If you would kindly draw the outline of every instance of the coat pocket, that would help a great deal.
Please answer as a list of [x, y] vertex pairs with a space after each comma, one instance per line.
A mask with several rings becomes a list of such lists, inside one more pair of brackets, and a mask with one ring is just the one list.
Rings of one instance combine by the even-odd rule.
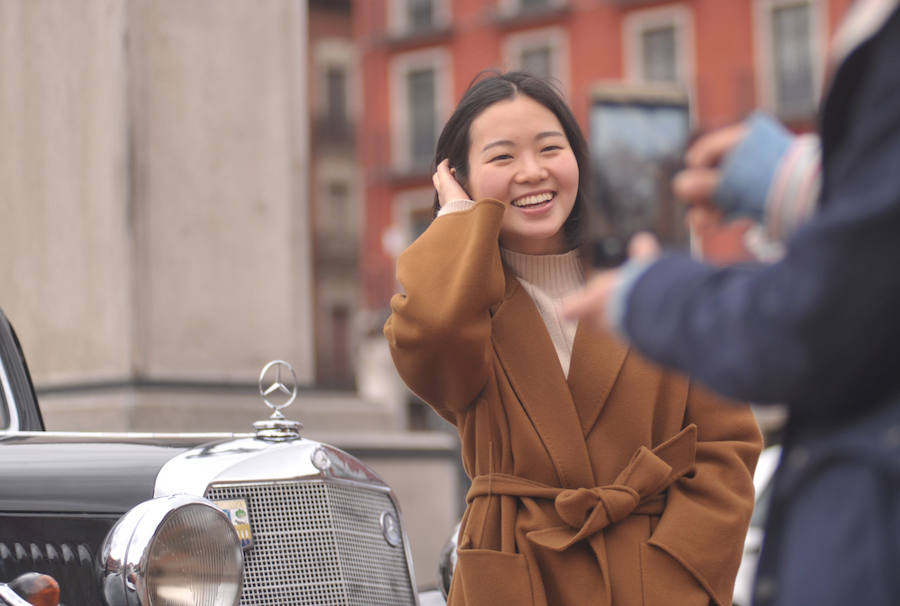
[[481, 549], [459, 549], [458, 560], [449, 604], [465, 604], [465, 606], [495, 606], [512, 605], [532, 606], [534, 602], [532, 587], [528, 566], [524, 555]]

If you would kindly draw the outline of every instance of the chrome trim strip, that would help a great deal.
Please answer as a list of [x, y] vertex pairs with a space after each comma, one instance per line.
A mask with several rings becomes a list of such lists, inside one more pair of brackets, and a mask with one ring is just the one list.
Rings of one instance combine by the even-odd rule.
[[[73, 431], [14, 431], [17, 437], [71, 438], [90, 438], [133, 439], [137, 440], [144, 439], [200, 439], [208, 441], [251, 438], [254, 434], [244, 433], [176, 433], [168, 432], [164, 433], [144, 432], [95, 432]], [[5, 433], [12, 433], [12, 430], [0, 430], [0, 438]]]
[[9, 417], [9, 427], [5, 428], [0, 428], [0, 431], [15, 431], [19, 429], [20, 423], [18, 412], [15, 399], [12, 393], [11, 386], [6, 369], [5, 365], [0, 361], [0, 384], [2, 384], [3, 391]]
[[192, 449], [174, 457], [164, 464], [158, 473], [154, 489], [154, 496], [162, 496], [170, 494], [190, 494], [203, 497], [208, 486], [214, 483], [241, 482], [264, 482], [295, 479], [299, 477], [321, 476], [321, 472], [312, 464], [312, 454], [319, 443], [307, 440], [299, 440], [290, 442], [270, 443], [250, 438], [245, 438]]
[[408, 535], [405, 521], [405, 517], [402, 512], [399, 502], [393, 489], [389, 489], [388, 494], [397, 512], [401, 528], [404, 548], [407, 565], [409, 581], [411, 585], [412, 594], [416, 604], [418, 606], [419, 602], [418, 588], [415, 576], [415, 571], [411, 551], [411, 547]]
[[11, 606], [30, 606], [30, 603], [25, 600], [17, 594], [5, 584], [0, 584], [0, 598]]

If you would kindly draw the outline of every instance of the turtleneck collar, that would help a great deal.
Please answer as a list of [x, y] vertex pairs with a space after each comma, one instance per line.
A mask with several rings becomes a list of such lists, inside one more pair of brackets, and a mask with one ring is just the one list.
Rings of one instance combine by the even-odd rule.
[[539, 255], [524, 254], [501, 248], [501, 254], [504, 261], [513, 271], [517, 277], [538, 287], [552, 297], [561, 297], [578, 288], [584, 284], [585, 280], [581, 259], [578, 249], [561, 254]]

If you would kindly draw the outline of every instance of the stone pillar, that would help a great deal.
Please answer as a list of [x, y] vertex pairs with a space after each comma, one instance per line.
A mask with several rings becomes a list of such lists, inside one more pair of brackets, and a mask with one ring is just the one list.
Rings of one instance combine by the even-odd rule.
[[[70, 403], [96, 408], [112, 424], [104, 430], [147, 428], [149, 410], [162, 403], [173, 408], [205, 396], [216, 403], [222, 387], [253, 384], [262, 365], [273, 357], [291, 361], [303, 383], [314, 377], [309, 209], [307, 203], [308, 132], [306, 82], [307, 1], [275, 0], [259, 3], [240, 0], [4, 0], [0, 7], [0, 303], [19, 332], [48, 420]], [[239, 397], [216, 417], [216, 426], [228, 425], [229, 415], [247, 416]]]

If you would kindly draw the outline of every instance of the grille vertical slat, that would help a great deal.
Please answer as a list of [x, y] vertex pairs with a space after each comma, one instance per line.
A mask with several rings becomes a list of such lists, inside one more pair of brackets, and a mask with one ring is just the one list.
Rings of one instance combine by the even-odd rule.
[[256, 484], [212, 485], [205, 495], [212, 500], [246, 499], [255, 544], [245, 555], [244, 585], [240, 606], [316, 605], [321, 606], [391, 606], [415, 604], [404, 549], [390, 546], [383, 537], [380, 522], [381, 514], [386, 511], [397, 513], [387, 492], [352, 484], [317, 479], [299, 481]]

